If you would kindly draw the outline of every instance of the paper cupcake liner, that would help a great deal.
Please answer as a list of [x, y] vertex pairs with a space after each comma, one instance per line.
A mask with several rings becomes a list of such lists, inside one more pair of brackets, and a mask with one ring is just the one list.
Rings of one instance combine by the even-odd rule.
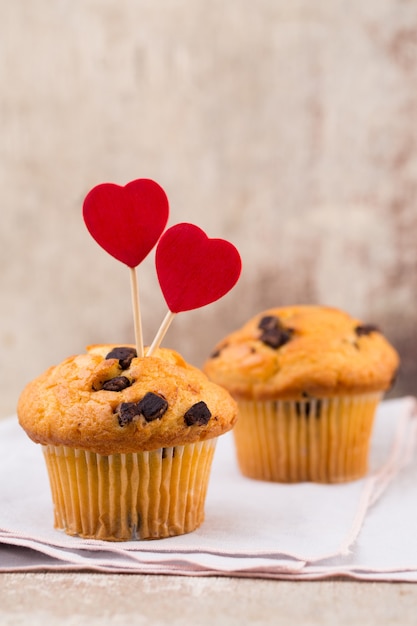
[[291, 401], [239, 401], [239, 419], [233, 431], [238, 462], [241, 472], [246, 476], [267, 481], [284, 482], [312, 481], [322, 483], [333, 483], [349, 481], [364, 476], [368, 469], [369, 448], [374, 418], [377, 406], [382, 396], [381, 392], [362, 395]]
[[190, 532], [198, 527], [204, 519], [204, 506], [213, 456], [216, 442], [216, 438], [205, 441], [145, 452], [104, 456], [90, 452], [63, 446], [42, 446], [49, 476], [54, 507], [54, 524], [56, 528], [63, 529], [70, 535], [113, 541], [163, 538]]

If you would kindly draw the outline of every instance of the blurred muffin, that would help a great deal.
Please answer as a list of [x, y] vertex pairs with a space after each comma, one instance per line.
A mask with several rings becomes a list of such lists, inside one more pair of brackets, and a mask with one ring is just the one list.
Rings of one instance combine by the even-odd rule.
[[312, 481], [324, 483], [342, 482], [360, 478], [367, 472], [370, 440], [376, 408], [384, 393], [393, 383], [399, 364], [398, 354], [374, 325], [365, 324], [338, 309], [321, 306], [293, 306], [267, 310], [255, 316], [242, 327], [222, 340], [203, 368], [210, 379], [226, 388], [238, 402], [239, 418], [234, 434], [239, 466], [245, 476], [264, 480], [287, 482]]
[[186, 363], [177, 352], [161, 348], [151, 357], [137, 358], [133, 346], [98, 345], [89, 347], [86, 354], [71, 357], [47, 371], [25, 387], [18, 401], [18, 418], [21, 425], [32, 440], [42, 445], [49, 475], [54, 506], [55, 527], [65, 530], [70, 535], [114, 541], [160, 538], [187, 533], [198, 527], [203, 521], [205, 499], [216, 438], [233, 427], [237, 414], [236, 403], [224, 389], [209, 381], [202, 372]]

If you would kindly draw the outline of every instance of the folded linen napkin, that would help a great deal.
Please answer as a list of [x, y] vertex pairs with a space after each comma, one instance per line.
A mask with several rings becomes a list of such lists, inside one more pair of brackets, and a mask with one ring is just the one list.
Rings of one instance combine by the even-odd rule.
[[417, 580], [417, 545], [413, 537], [417, 519], [417, 415], [415, 398], [408, 397], [383, 402], [378, 411], [373, 435], [370, 473], [363, 479], [340, 485], [323, 485], [304, 483], [292, 485], [269, 483], [245, 478], [237, 471], [232, 434], [227, 434], [218, 440], [206, 505], [206, 520], [200, 528], [189, 534], [162, 540], [115, 543], [71, 537], [53, 528], [53, 513], [48, 480], [40, 446], [33, 444], [19, 426], [15, 416], [0, 421], [0, 571], [61, 570], [86, 570], [109, 572], [163, 573], [170, 574], [248, 576], [295, 579], [321, 578], [340, 575], [369, 580]]

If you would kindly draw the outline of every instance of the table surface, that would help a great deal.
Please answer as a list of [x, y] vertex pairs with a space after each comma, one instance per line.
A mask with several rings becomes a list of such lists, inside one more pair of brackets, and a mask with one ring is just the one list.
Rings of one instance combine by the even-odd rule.
[[132, 624], [138, 625], [203, 626], [216, 623], [222, 626], [249, 624], [293, 624], [299, 626], [349, 626], [353, 624], [386, 626], [390, 625], [415, 626], [417, 617], [417, 585], [406, 583], [355, 582], [342, 580], [331, 580], [311, 582], [294, 582], [251, 579], [247, 578], [195, 577], [119, 574], [115, 575], [86, 573], [11, 573], [0, 575], [0, 624], [17, 626], [27, 624], [34, 626], [54, 623], [62, 625], [93, 626]]
[[349, 580], [329, 580], [310, 582], [297, 582], [225, 577], [192, 577], [128, 574], [71, 573], [40, 573], [0, 573], [0, 626], [46, 626], [53, 623], [68, 626], [144, 625], [197, 626], [269, 625], [322, 626], [349, 626], [353, 624], [387, 626], [415, 626], [417, 622], [417, 584], [409, 583], [361, 582]]

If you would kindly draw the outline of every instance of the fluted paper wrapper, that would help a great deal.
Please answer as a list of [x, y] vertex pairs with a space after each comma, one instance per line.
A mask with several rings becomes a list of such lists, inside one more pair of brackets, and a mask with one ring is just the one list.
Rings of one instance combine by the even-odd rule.
[[157, 539], [191, 532], [201, 524], [204, 518], [204, 507], [216, 438], [206, 441], [130, 454], [117, 454], [106, 456], [64, 446], [42, 446], [48, 471], [54, 506], [54, 523], [56, 528], [63, 529], [70, 535], [112, 541], [124, 541], [138, 539]]
[[350, 481], [362, 477], [367, 473], [370, 442], [376, 409], [382, 397], [381, 392], [361, 395], [292, 401], [239, 401], [239, 419], [233, 431], [240, 470], [247, 477], [269, 481], [282, 482], [314, 481], [320, 483], [334, 483]]

